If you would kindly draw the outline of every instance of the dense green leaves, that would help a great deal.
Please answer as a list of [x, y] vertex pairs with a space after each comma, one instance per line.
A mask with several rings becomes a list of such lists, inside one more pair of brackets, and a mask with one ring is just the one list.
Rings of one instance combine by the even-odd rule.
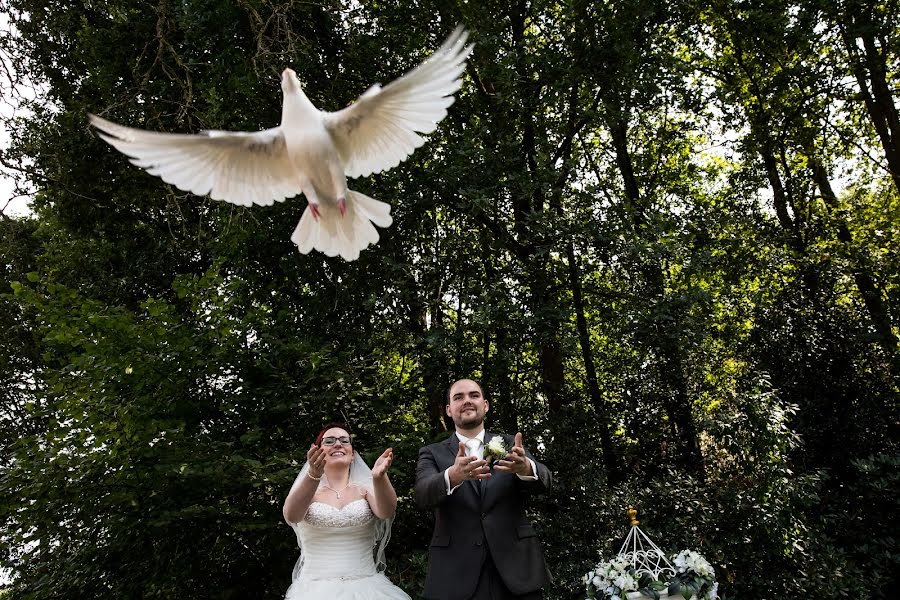
[[[41, 93], [17, 117], [3, 118], [13, 138], [1, 161], [22, 174], [35, 191], [29, 219], [0, 218], [0, 322], [5, 333], [0, 342], [0, 566], [9, 571], [9, 598], [278, 598], [285, 592], [296, 551], [292, 532], [281, 523], [281, 503], [315, 433], [324, 422], [345, 417], [368, 458], [392, 445], [400, 508], [389, 553], [389, 576], [416, 597], [422, 590], [430, 518], [414, 509], [410, 497], [417, 448], [444, 434], [443, 391], [454, 376], [480, 377], [491, 402], [490, 428], [522, 431], [529, 446], [556, 472], [557, 487], [531, 507], [557, 580], [548, 598], [581, 597], [581, 576], [598, 556], [615, 553], [624, 537], [624, 507], [636, 503], [646, 530], [667, 551], [696, 547], [713, 562], [726, 597], [889, 597], [900, 563], [892, 519], [897, 510], [900, 253], [900, 182], [895, 153], [899, 6], [894, 1], [466, 2], [299, 2], [288, 0], [109, 0], [105, 2], [12, 1], [2, 7], [12, 26], [0, 39], [8, 77], [36, 82]], [[394, 224], [355, 263], [298, 253], [288, 239], [305, 204], [300, 197], [272, 207], [241, 208], [182, 193], [131, 165], [87, 130], [87, 111], [152, 130], [259, 129], [277, 124], [281, 108], [277, 74], [291, 65], [318, 107], [334, 111], [377, 81], [385, 83], [421, 61], [459, 21], [470, 27], [475, 46], [457, 102], [424, 147], [397, 168], [350, 185], [393, 206]]]

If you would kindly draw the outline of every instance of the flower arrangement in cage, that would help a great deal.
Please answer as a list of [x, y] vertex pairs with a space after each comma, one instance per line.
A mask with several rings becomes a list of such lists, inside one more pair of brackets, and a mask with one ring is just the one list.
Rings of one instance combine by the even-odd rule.
[[693, 550], [684, 550], [674, 555], [670, 561], [656, 545], [638, 528], [637, 513], [633, 507], [629, 507], [628, 512], [632, 527], [618, 555], [610, 560], [601, 561], [583, 577], [588, 599], [605, 600], [639, 600], [650, 598], [657, 600], [716, 600], [719, 594], [713, 567], [703, 556]]
[[587, 592], [587, 598], [620, 599], [626, 598], [627, 592], [637, 592], [641, 590], [663, 590], [662, 584], [656, 581], [646, 573], [638, 574], [629, 561], [624, 556], [617, 556], [616, 558], [599, 563], [583, 577]]
[[718, 596], [718, 584], [715, 580], [715, 572], [710, 563], [700, 554], [692, 550], [683, 550], [671, 558], [677, 573], [669, 581], [668, 591], [670, 599], [675, 593], [679, 593], [685, 598], [697, 598], [701, 600], [715, 600]]

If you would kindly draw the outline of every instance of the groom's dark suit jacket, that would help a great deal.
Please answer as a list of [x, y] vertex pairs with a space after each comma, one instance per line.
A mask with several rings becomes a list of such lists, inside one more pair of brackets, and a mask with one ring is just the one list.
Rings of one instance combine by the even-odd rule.
[[[548, 491], [552, 482], [551, 473], [526, 450], [526, 455], [535, 462], [538, 480], [523, 480], [514, 474], [496, 472], [480, 486], [476, 481], [466, 481], [448, 496], [443, 472], [454, 464], [460, 442], [454, 432], [447, 440], [421, 448], [418, 458], [415, 487], [415, 501], [420, 508], [433, 511], [435, 518], [434, 530], [430, 545], [428, 570], [425, 585], [425, 596], [430, 600], [464, 600], [470, 598], [475, 591], [483, 562], [489, 553], [506, 586], [516, 595], [533, 592], [550, 583], [550, 577], [535, 530], [525, 516], [525, 502], [530, 492]], [[514, 437], [502, 434], [508, 448], [513, 447]], [[496, 434], [486, 431], [484, 439], [486, 444]]]

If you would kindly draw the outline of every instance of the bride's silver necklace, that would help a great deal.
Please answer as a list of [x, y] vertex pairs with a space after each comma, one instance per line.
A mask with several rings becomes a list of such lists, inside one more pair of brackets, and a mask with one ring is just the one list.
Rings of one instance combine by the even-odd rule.
[[323, 482], [322, 487], [326, 488], [332, 491], [336, 494], [336, 499], [340, 499], [342, 498], [341, 494], [347, 490], [350, 486], [350, 485], [349, 481], [348, 483], [345, 487], [340, 490], [337, 490], [324, 483]]

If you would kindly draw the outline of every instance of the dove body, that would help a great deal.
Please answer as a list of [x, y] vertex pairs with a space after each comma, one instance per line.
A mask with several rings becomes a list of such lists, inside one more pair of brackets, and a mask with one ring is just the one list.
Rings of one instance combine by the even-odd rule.
[[384, 228], [391, 226], [390, 205], [347, 188], [347, 177], [366, 176], [395, 167], [425, 141], [418, 133], [431, 133], [446, 114], [461, 83], [460, 76], [473, 46], [465, 44], [468, 34], [459, 26], [441, 47], [422, 64], [385, 87], [373, 85], [352, 104], [337, 112], [321, 112], [308, 100], [294, 71], [286, 68], [282, 75], [283, 106], [280, 126], [257, 132], [203, 131], [198, 135], [159, 133], [121, 126], [92, 114], [89, 118], [101, 138], [131, 158], [131, 162], [183, 190], [240, 205], [269, 205], [303, 193], [308, 203], [291, 237], [301, 253], [309, 253], [313, 249], [351, 261], [359, 258], [360, 251], [380, 240], [376, 226]]
[[[331, 135], [325, 127], [320, 113], [306, 96], [294, 71], [286, 68], [282, 75], [282, 87], [284, 96], [281, 127], [284, 134], [286, 150], [297, 172], [298, 182], [307, 200], [314, 217], [319, 218], [319, 205], [324, 201], [338, 205], [340, 212], [344, 214], [347, 189], [347, 182], [338, 153]], [[328, 168], [316, 168], [324, 166]]]
[[309, 203], [291, 238], [304, 255], [315, 248], [330, 256], [338, 255], [349, 261], [357, 259], [361, 250], [379, 240], [379, 234], [373, 223], [385, 228], [392, 223], [389, 205], [349, 190], [343, 164], [331, 133], [326, 127], [321, 113], [307, 98], [294, 71], [286, 68], [282, 75], [282, 86], [284, 97], [281, 128], [284, 136], [286, 152], [295, 171], [298, 185]]

